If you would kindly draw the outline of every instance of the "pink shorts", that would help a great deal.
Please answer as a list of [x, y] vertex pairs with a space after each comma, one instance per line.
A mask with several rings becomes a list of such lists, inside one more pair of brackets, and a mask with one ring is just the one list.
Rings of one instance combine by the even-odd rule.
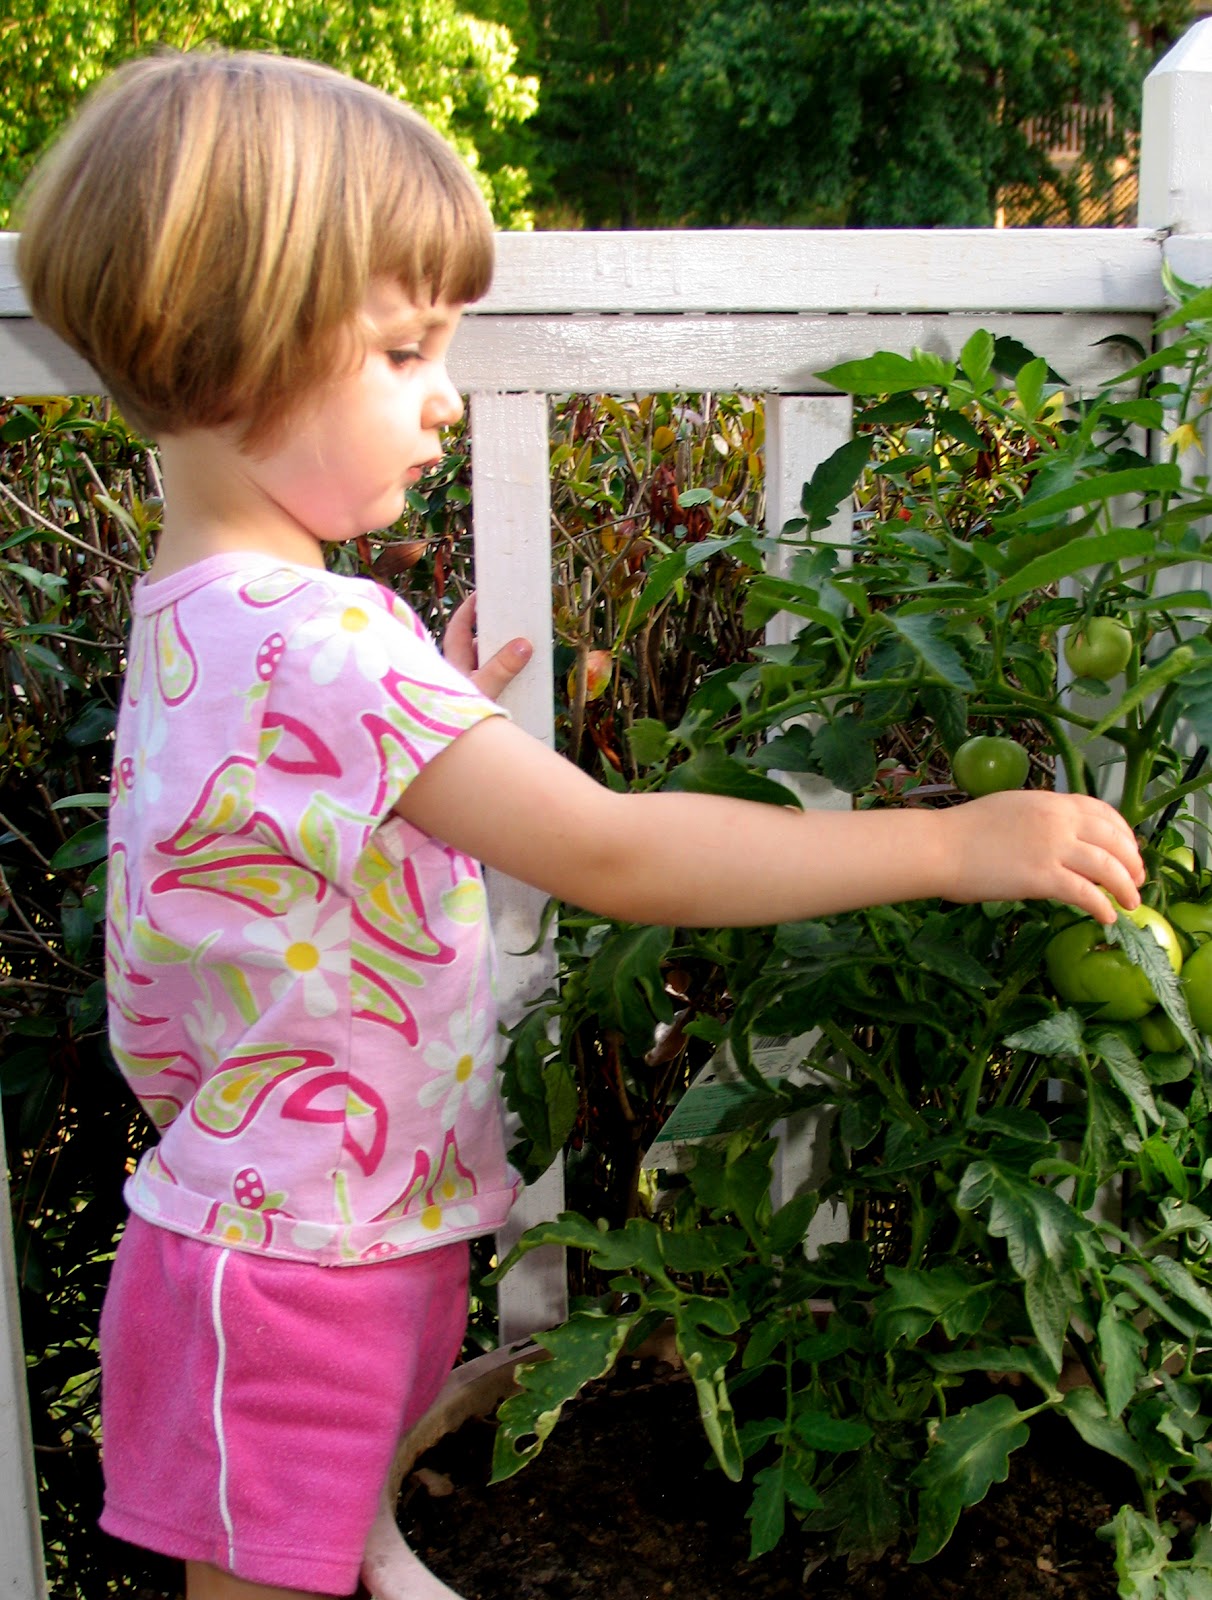
[[101, 1320], [103, 1456], [107, 1492], [100, 1524], [111, 1534], [170, 1556], [212, 1564], [254, 1583], [335, 1595], [355, 1590], [366, 1538], [399, 1436], [431, 1404], [457, 1357], [466, 1322], [468, 1247], [460, 1242], [396, 1261], [325, 1269], [200, 1243], [131, 1217], [119, 1247]]

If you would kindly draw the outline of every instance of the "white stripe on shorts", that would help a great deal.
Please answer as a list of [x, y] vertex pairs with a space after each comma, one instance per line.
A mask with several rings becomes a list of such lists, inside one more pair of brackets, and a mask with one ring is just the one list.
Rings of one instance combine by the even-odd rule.
[[228, 1539], [228, 1569], [234, 1569], [235, 1555], [234, 1529], [227, 1498], [227, 1453], [222, 1414], [223, 1389], [226, 1358], [226, 1343], [221, 1314], [221, 1287], [229, 1252], [225, 1249], [220, 1252], [212, 1282], [211, 1301], [212, 1326], [216, 1340], [217, 1354], [212, 1410], [219, 1460], [218, 1496], [220, 1513]]

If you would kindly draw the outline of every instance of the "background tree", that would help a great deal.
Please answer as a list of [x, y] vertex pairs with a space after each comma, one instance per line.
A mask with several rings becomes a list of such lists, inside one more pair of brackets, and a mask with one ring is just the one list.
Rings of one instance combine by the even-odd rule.
[[1076, 217], [1077, 184], [1049, 162], [1041, 126], [1078, 108], [1086, 162], [1093, 167], [1096, 187], [1115, 157], [1129, 152], [1139, 123], [1140, 84], [1155, 59], [1192, 19], [1189, 0], [900, 0], [686, 0], [678, 7], [529, 0], [531, 29], [521, 31], [525, 64], [543, 80], [534, 168], [540, 213], [552, 224], [620, 227], [668, 224], [981, 225], [992, 223], [1002, 188], [1053, 183]]
[[527, 67], [539, 74], [542, 85], [539, 113], [532, 126], [538, 147], [533, 169], [541, 220], [553, 226], [622, 227], [652, 226], [666, 217], [660, 199], [667, 153], [667, 109], [663, 99], [665, 67], [679, 40], [686, 8], [643, 3], [639, 0], [601, 0], [595, 5], [579, 0], [530, 0], [530, 30], [519, 37]]
[[1056, 119], [1076, 107], [1096, 114], [1080, 118], [1084, 157], [1100, 176], [1114, 157], [1128, 152], [1139, 123], [1141, 84], [1157, 53], [1191, 20], [1188, 0], [949, 0], [812, 0], [799, 4], [697, 0], [669, 69], [670, 133], [675, 149], [663, 198], [665, 210], [705, 223], [844, 223], [868, 226], [975, 226], [993, 222], [999, 191], [1009, 185], [1066, 184], [1025, 124]]
[[266, 48], [330, 63], [408, 101], [452, 141], [476, 172], [500, 226], [523, 226], [529, 223], [526, 122], [537, 104], [537, 82], [515, 70], [517, 46], [500, 17], [510, 0], [467, 7], [454, 0], [387, 0], [373, 5], [350, 0], [220, 0], [183, 6], [164, 0], [10, 0], [0, 30], [0, 224], [6, 221], [19, 185], [37, 153], [89, 86], [122, 60], [160, 43], [184, 48], [209, 41], [236, 48]]

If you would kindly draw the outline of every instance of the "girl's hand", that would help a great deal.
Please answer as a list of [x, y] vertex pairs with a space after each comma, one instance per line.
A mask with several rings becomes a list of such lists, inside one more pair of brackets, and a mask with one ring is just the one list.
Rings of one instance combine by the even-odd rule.
[[473, 592], [459, 606], [450, 618], [443, 640], [443, 655], [450, 664], [466, 675], [487, 698], [496, 700], [512, 680], [530, 660], [533, 652], [531, 644], [523, 638], [516, 638], [505, 645], [483, 666], [479, 665], [475, 631], [476, 596]]
[[1057, 899], [1077, 907], [1105, 925], [1115, 921], [1116, 912], [1107, 895], [1129, 910], [1139, 904], [1145, 870], [1133, 832], [1123, 817], [1108, 804], [1092, 797], [1037, 791], [1005, 791], [942, 812], [953, 838], [955, 882], [945, 892], [953, 900]]

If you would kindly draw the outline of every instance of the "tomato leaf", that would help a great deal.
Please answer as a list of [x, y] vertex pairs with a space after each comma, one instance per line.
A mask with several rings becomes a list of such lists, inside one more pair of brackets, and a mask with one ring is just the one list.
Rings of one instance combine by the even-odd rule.
[[498, 1409], [491, 1482], [499, 1482], [513, 1475], [539, 1452], [558, 1420], [564, 1404], [587, 1383], [601, 1377], [611, 1370], [631, 1328], [633, 1318], [616, 1318], [588, 1312], [576, 1312], [563, 1326], [537, 1335], [537, 1340], [555, 1359], [517, 1367], [515, 1377], [521, 1391], [504, 1402]]
[[1009, 1474], [1009, 1453], [1025, 1444], [1030, 1431], [1010, 1396], [998, 1395], [941, 1421], [924, 1461], [914, 1471], [910, 1478], [919, 1488], [919, 1529], [910, 1560], [916, 1563], [931, 1560], [947, 1543], [963, 1508], [980, 1502], [994, 1482], [1004, 1482]]

